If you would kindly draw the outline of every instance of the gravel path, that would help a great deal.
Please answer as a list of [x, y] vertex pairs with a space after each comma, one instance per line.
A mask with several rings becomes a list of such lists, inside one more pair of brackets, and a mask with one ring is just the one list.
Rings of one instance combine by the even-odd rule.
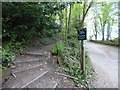
[[118, 88], [118, 49], [119, 48], [110, 46], [97, 44], [95, 43], [87, 42], [86, 45], [86, 49], [88, 50], [91, 60], [91, 62], [95, 71], [96, 75], [94, 76], [96, 76], [94, 81], [92, 83], [92, 88]]

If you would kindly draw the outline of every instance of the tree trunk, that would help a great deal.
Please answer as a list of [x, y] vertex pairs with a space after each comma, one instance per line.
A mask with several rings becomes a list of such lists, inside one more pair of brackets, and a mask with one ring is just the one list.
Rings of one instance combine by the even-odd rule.
[[94, 24], [95, 26], [95, 40], [97, 40], [97, 33], [98, 33], [97, 29], [97, 25], [96, 22], [97, 24], [96, 20]]
[[97, 32], [95, 35], [95, 40], [97, 40]]
[[102, 32], [102, 41], [104, 41], [104, 29]]
[[63, 23], [63, 14], [61, 9], [60, 11], [60, 31], [62, 31]]
[[67, 25], [68, 27], [67, 23], [68, 25], [67, 20], [67, 8], [65, 9], [66, 19], [66, 31], [67, 29]]
[[105, 40], [104, 35], [105, 30], [104, 29], [106, 23], [104, 23], [102, 29], [102, 41], [104, 41]]
[[67, 7], [65, 10], [65, 29], [64, 34], [66, 36], [64, 36], [66, 40], [67, 32], [67, 25], [68, 27], [67, 23], [68, 25], [67, 20]]
[[71, 16], [71, 12], [72, 4], [70, 2], [70, 7], [69, 14], [68, 25], [68, 33], [70, 33], [70, 26]]
[[110, 22], [108, 22], [107, 31], [107, 36], [106, 40], [109, 40], [110, 38]]
[[106, 40], [109, 40], [110, 36], [110, 32], [111, 31], [107, 30], [107, 36]]
[[89, 4], [89, 5], [85, 11], [86, 6], [86, 2], [84, 2], [83, 13], [83, 17], [81, 21], [80, 26], [82, 29], [84, 26], [84, 21], [87, 14], [93, 3], [92, 0]]

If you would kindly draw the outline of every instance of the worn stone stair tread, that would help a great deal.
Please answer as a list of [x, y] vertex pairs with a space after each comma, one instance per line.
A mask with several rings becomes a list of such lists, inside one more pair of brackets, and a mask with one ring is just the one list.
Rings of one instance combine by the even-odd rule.
[[14, 64], [15, 68], [13, 67], [15, 69], [21, 69], [25, 67], [28, 68], [26, 67], [30, 67], [41, 63], [42, 61], [41, 62], [38, 58], [38, 60], [35, 60], [26, 62], [22, 63], [24, 62], [20, 63], [16, 63], [15, 66]]
[[[20, 73], [30, 69], [35, 68], [41, 65], [40, 63], [35, 63], [33, 64], [26, 64], [26, 66], [21, 67], [23, 66], [19, 66], [12, 70], [12, 73], [16, 74], [14, 73]], [[25, 65], [24, 63], [23, 65]]]
[[40, 47], [41, 48], [37, 47], [31, 47], [23, 51], [25, 52], [38, 53], [46, 53], [46, 51], [44, 50]]
[[27, 55], [21, 54], [23, 55], [16, 55], [15, 63], [24, 62], [26, 61], [30, 61], [38, 59], [43, 59], [47, 57], [34, 56], [32, 55]]
[[21, 62], [16, 63], [13, 67], [13, 72], [23, 71], [38, 65], [42, 64], [42, 62], [46, 62], [47, 64], [47, 59], [45, 60], [36, 59], [36, 60], [29, 61]]
[[[35, 64], [32, 65], [28, 67], [26, 66], [18, 68], [12, 70], [12, 73], [17, 74], [28, 71], [29, 70], [39, 67], [42, 69], [43, 68], [48, 68], [48, 64], [47, 61], [42, 61], [42, 62]], [[43, 67], [43, 65], [44, 65], [44, 66]]]
[[16, 61], [13, 63], [18, 64], [20, 64], [29, 63], [37, 61], [41, 61], [40, 60], [39, 58], [35, 58], [37, 59], [27, 60]]
[[33, 52], [27, 51], [29, 52], [23, 52], [24, 55], [28, 55], [37, 56], [43, 56], [47, 57], [48, 55], [48, 53], [46, 52]]
[[55, 88], [59, 82], [60, 76], [55, 73], [54, 74], [54, 69], [50, 71], [35, 81], [27, 86], [26, 88]]
[[44, 64], [42, 65], [41, 65], [37, 67], [24, 71], [20, 73], [15, 74], [16, 78], [12, 76], [10, 76], [10, 77], [6, 83], [6, 84], [3, 85], [4, 88], [20, 88], [27, 84], [28, 83], [41, 75], [43, 75], [43, 73], [47, 71], [47, 73], [50, 69], [50, 66], [48, 69], [48, 66]]

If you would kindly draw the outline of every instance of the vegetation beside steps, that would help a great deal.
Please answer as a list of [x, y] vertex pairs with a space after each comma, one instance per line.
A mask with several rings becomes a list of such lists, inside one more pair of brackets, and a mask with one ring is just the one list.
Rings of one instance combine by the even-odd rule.
[[89, 56], [88, 55], [86, 51], [85, 55], [86, 73], [86, 80], [82, 74], [82, 72], [80, 64], [81, 55], [80, 54], [80, 47], [79, 42], [76, 38], [72, 38], [72, 40], [70, 39], [68, 39], [64, 41], [62, 40], [56, 43], [55, 47], [53, 47], [51, 51], [53, 53], [51, 54], [57, 56], [57, 61], [59, 66], [62, 67], [63, 70], [72, 77], [73, 81], [75, 82], [77, 86], [81, 86], [81, 85], [86, 88], [87, 86], [87, 88], [89, 87], [90, 79], [93, 73], [92, 74], [92, 69]]

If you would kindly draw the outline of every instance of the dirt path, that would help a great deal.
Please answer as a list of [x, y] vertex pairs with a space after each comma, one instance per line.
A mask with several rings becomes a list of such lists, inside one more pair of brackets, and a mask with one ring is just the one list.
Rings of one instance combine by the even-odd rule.
[[96, 88], [118, 88], [118, 48], [110, 46], [97, 44], [95, 43], [87, 42], [86, 45], [86, 49], [88, 50], [91, 60], [93, 67], [96, 73], [96, 78], [94, 82], [92, 84], [94, 85], [91, 87]]

